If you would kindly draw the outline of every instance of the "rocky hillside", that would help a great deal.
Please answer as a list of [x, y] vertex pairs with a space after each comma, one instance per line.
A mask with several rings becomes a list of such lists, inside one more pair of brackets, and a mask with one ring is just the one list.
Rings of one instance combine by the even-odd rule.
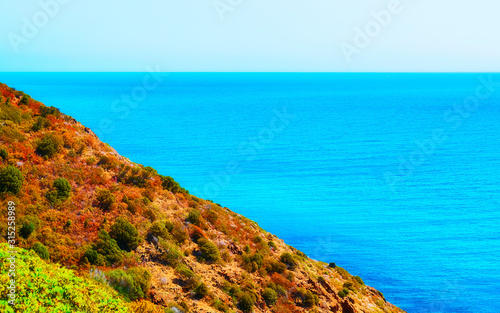
[[[141, 312], [403, 312], [386, 301], [381, 293], [363, 283], [362, 279], [335, 265], [315, 261], [259, 227], [256, 223], [215, 203], [192, 196], [170, 177], [161, 175], [152, 168], [131, 162], [95, 136], [92, 131], [55, 108], [46, 106], [23, 93], [0, 84], [0, 232], [6, 235], [9, 201], [15, 202], [17, 244], [31, 261], [30, 270], [34, 271], [59, 264], [69, 271], [65, 276], [72, 275], [99, 285], [117, 298], [124, 311]], [[36, 312], [27, 299], [39, 296], [38, 306], [47, 308], [47, 312], [55, 312], [56, 304], [71, 311], [90, 312], [87, 301], [71, 298], [77, 285], [62, 283], [54, 293], [48, 293], [42, 281], [23, 274], [18, 279], [35, 280], [22, 283], [22, 292], [18, 293], [18, 309], [24, 312]], [[7, 279], [7, 261], [4, 252], [0, 257], [2, 285]], [[8, 289], [0, 288], [0, 304], [6, 305]], [[100, 312], [115, 312], [113, 308], [97, 303]], [[7, 236], [3, 235], [1, 241], [7, 242]], [[4, 251], [8, 245], [0, 245]]]

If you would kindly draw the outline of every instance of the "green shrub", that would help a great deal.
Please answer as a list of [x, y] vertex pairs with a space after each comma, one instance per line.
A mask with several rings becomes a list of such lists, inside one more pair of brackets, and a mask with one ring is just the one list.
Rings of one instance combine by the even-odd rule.
[[262, 268], [264, 264], [264, 257], [258, 252], [257, 252], [252, 255], [243, 255], [242, 257], [243, 265], [244, 269], [248, 271], [249, 272], [254, 272]]
[[200, 238], [197, 243], [199, 247], [202, 254], [202, 258], [207, 261], [212, 262], [218, 261], [220, 258], [220, 254], [219, 250], [216, 245], [207, 239], [205, 238]]
[[115, 223], [111, 226], [111, 230], [109, 234], [111, 238], [115, 239], [118, 245], [122, 250], [129, 251], [136, 249], [139, 244], [141, 239], [137, 230], [128, 220], [122, 217], [118, 217]]
[[6, 103], [2, 104], [1, 102], [0, 105], [0, 120], [6, 120], [11, 121], [19, 125], [22, 121], [22, 111], [18, 108], [10, 104], [10, 99], [8, 99]]
[[183, 285], [189, 289], [192, 289], [197, 285], [198, 281], [198, 277], [189, 269], [183, 264], [181, 264], [176, 268], [175, 272], [177, 275], [181, 280]]
[[32, 130], [36, 132], [43, 129], [50, 127], [52, 123], [48, 119], [39, 116], [39, 117], [36, 118], [35, 122], [32, 127]]
[[39, 256], [41, 259], [48, 260], [50, 257], [48, 250], [42, 243], [38, 242], [37, 242], [32, 246], [32, 250], [36, 252]]
[[172, 232], [176, 226], [174, 223], [168, 220], [164, 222], [164, 226], [168, 232]]
[[213, 300], [212, 305], [214, 308], [221, 312], [227, 313], [228, 311], [229, 313], [229, 309], [228, 305], [227, 305], [217, 298]]
[[198, 225], [200, 221], [200, 218], [201, 214], [199, 210], [195, 209], [194, 209], [190, 211], [187, 218], [187, 221], [191, 223], [191, 224]]
[[252, 312], [254, 305], [255, 301], [252, 296], [248, 293], [244, 292], [242, 292], [238, 298], [238, 306], [241, 311], [246, 312]]
[[348, 296], [349, 292], [349, 290], [345, 288], [344, 289], [339, 291], [338, 294], [339, 297], [343, 298], [347, 296]]
[[123, 259], [122, 253], [116, 241], [112, 238], [110, 236], [105, 230], [100, 230], [98, 235], [98, 239], [95, 244], [92, 245], [92, 249], [96, 251], [99, 254], [103, 256], [105, 261], [108, 266], [121, 263]]
[[0, 193], [10, 193], [14, 195], [17, 195], [21, 189], [22, 185], [24, 181], [24, 177], [20, 170], [13, 166], [9, 166], [5, 167], [0, 170]]
[[19, 103], [19, 105], [28, 105], [29, 103], [29, 96], [25, 94], [24, 93]]
[[[7, 288], [2, 287], [0, 306], [0, 311], [7, 313], [22, 312], [103, 312], [132, 313], [128, 305], [116, 291], [109, 287], [97, 282], [93, 279], [77, 275], [74, 271], [50, 262], [43, 262], [35, 252], [17, 248], [16, 259], [16, 300], [15, 307], [7, 306]], [[9, 279], [6, 260], [11, 255], [8, 243], [0, 243], [0, 258], [2, 266], [0, 273], [0, 281], [5, 287]]]
[[332, 262], [330, 263], [329, 263], [328, 267], [331, 268], [336, 268], [336, 263]]
[[361, 285], [364, 285], [364, 283], [362, 279], [360, 279], [362, 278], [358, 276], [354, 276], [353, 279], [358, 283]]
[[319, 297], [313, 293], [309, 290], [306, 290], [302, 288], [297, 288], [297, 289], [294, 293], [294, 297], [299, 299], [302, 301], [302, 305], [305, 307], [310, 308], [314, 306], [319, 303]]
[[99, 253], [91, 248], [87, 250], [86, 251], [82, 259], [84, 262], [86, 261], [90, 263], [91, 265], [95, 265], [100, 266], [104, 265], [105, 261], [103, 256], [98, 254]]
[[318, 282], [323, 285], [327, 283], [326, 279], [322, 276], [319, 276], [318, 278]]
[[98, 189], [96, 198], [97, 206], [98, 207], [104, 211], [108, 211], [111, 210], [115, 202], [115, 197], [109, 190], [105, 189]]
[[70, 197], [72, 189], [71, 185], [70, 184], [66, 179], [62, 178], [57, 178], [53, 183], [52, 190], [49, 191], [46, 196], [50, 203], [56, 204], [66, 200], [66, 199]]
[[309, 290], [307, 290], [305, 294], [305, 299], [304, 297], [303, 305], [306, 307], [312, 307], [318, 304], [319, 302], [319, 297], [313, 293]]
[[209, 291], [209, 290], [205, 283], [201, 282], [193, 289], [194, 294], [196, 298], [201, 299], [208, 295]]
[[163, 262], [164, 262], [173, 267], [174, 267], [178, 266], [183, 257], [183, 253], [181, 252], [180, 251], [179, 247], [174, 244], [168, 242], [163, 240], [160, 240], [160, 245], [164, 250], [165, 251], [160, 254], [159, 259]]
[[45, 134], [43, 138], [37, 143], [36, 152], [38, 154], [43, 157], [47, 159], [53, 157], [60, 151], [63, 144], [63, 141], [61, 137], [52, 133], [47, 133], [49, 134]]
[[40, 220], [35, 216], [31, 215], [27, 215], [19, 219], [18, 225], [20, 226], [19, 229], [19, 234], [22, 238], [27, 239], [33, 232], [35, 230], [40, 226]]
[[142, 294], [141, 298], [146, 298], [150, 288], [151, 284], [151, 279], [152, 277], [150, 272], [146, 269], [142, 267], [133, 267], [126, 270], [127, 274], [131, 275], [136, 283], [139, 287], [142, 292]]
[[170, 191], [173, 193], [187, 193], [187, 192], [184, 188], [180, 187], [179, 183], [175, 181], [172, 177], [168, 176], [159, 175], [162, 181], [162, 188]]
[[283, 263], [279, 261], [272, 259], [270, 259], [266, 267], [266, 271], [270, 274], [274, 273], [278, 273], [281, 274], [285, 272], [287, 268], [287, 266]]
[[48, 115], [52, 115], [56, 117], [59, 117], [60, 115], [60, 111], [56, 108], [52, 106], [50, 107], [44, 106], [46, 105], [41, 105], [39, 109], [40, 111], [40, 115], [43, 117], [47, 117]]
[[131, 300], [143, 299], [146, 298], [150, 285], [151, 274], [146, 269], [140, 268], [131, 268], [124, 271], [120, 269], [111, 271], [107, 273], [107, 275], [110, 286], [126, 297]]
[[0, 156], [3, 160], [7, 160], [8, 156], [8, 153], [6, 149], [5, 148], [1, 148], [3, 149], [0, 149]]
[[24, 223], [26, 224], [22, 224], [19, 231], [20, 236], [26, 239], [30, 236], [35, 229], [35, 226], [31, 223]]
[[278, 298], [278, 295], [275, 290], [274, 290], [270, 288], [266, 288], [263, 293], [262, 296], [264, 300], [268, 306], [273, 305], [277, 302]]
[[181, 245], [189, 239], [189, 237], [188, 233], [184, 230], [182, 225], [179, 223], [180, 224], [175, 224], [175, 226], [170, 232], [175, 240], [179, 245]]
[[169, 232], [167, 228], [165, 226], [165, 222], [163, 221], [156, 221], [154, 222], [153, 222], [149, 229], [148, 233], [153, 236], [165, 239], [169, 239], [172, 237]]
[[249, 245], [245, 245], [243, 251], [248, 254], [251, 252], [250, 246]]
[[294, 258], [293, 255], [287, 252], [286, 252], [282, 254], [280, 258], [283, 263], [287, 265], [289, 269], [293, 270], [297, 267], [298, 263], [297, 262]]

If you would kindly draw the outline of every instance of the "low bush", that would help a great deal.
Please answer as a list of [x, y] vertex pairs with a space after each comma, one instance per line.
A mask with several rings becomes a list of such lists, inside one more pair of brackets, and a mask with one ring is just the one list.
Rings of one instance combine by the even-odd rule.
[[187, 221], [191, 223], [191, 224], [198, 225], [200, 221], [200, 217], [201, 215], [200, 211], [196, 209], [192, 209], [189, 213], [187, 219]]
[[242, 258], [243, 264], [243, 268], [247, 271], [251, 273], [256, 271], [262, 268], [264, 264], [264, 257], [258, 252], [257, 252], [252, 255], [243, 255]]
[[276, 245], [273, 241], [268, 241], [268, 245], [271, 249], [276, 250], [277, 246]]
[[22, 121], [22, 111], [18, 108], [10, 104], [10, 99], [8, 99], [6, 103], [1, 103], [1, 100], [0, 103], [0, 120], [8, 120], [13, 122], [19, 125]]
[[61, 149], [63, 145], [63, 139], [59, 136], [52, 133], [47, 133], [49, 134], [45, 134], [43, 138], [39, 141], [38, 142], [36, 148], [36, 153], [43, 157], [47, 159], [50, 158], [54, 157]]
[[52, 115], [56, 117], [59, 117], [60, 115], [60, 111], [56, 108], [52, 106], [50, 107], [44, 106], [46, 105], [41, 105], [39, 109], [40, 111], [40, 115], [43, 117], [47, 117], [48, 115]]
[[201, 299], [208, 295], [209, 291], [209, 290], [205, 283], [201, 282], [193, 289], [194, 294], [197, 299]]
[[96, 251], [91, 248], [87, 250], [86, 251], [82, 258], [83, 263], [87, 262], [91, 264], [92, 265], [101, 266], [105, 264], [105, 260], [103, 256], [97, 253], [99, 252]]
[[10, 193], [16, 196], [20, 192], [22, 185], [24, 181], [24, 177], [20, 170], [13, 166], [9, 166], [5, 167], [0, 170], [0, 193]]
[[165, 222], [163, 221], [156, 221], [151, 224], [151, 225], [149, 229], [148, 234], [155, 237], [165, 239], [169, 239], [173, 237], [169, 234], [169, 230], [165, 227]]
[[252, 312], [255, 302], [254, 298], [248, 293], [244, 292], [242, 292], [238, 297], [238, 308], [242, 311], [246, 313]]
[[345, 288], [344, 289], [339, 291], [338, 294], [339, 297], [343, 298], [347, 296], [348, 296], [349, 292], [349, 290]]
[[98, 240], [92, 246], [92, 250], [95, 250], [98, 254], [103, 256], [105, 261], [106, 265], [110, 266], [114, 264], [118, 264], [123, 261], [123, 257], [122, 252], [119, 247], [116, 241], [112, 238], [110, 236], [105, 230], [100, 230], [98, 236]]
[[183, 286], [187, 288], [192, 290], [197, 284], [199, 280], [197, 276], [194, 273], [194, 272], [187, 268], [184, 264], [179, 264], [181, 265], [177, 266], [175, 272], [178, 277], [181, 281]]
[[270, 259], [266, 266], [266, 270], [269, 274], [276, 273], [282, 274], [283, 273], [286, 271], [287, 267], [285, 264], [279, 261], [272, 259]]
[[180, 222], [179, 224], [176, 224], [175, 226], [170, 232], [176, 242], [180, 245], [184, 244], [189, 238], [189, 236], [185, 229], [184, 231], [182, 224], [181, 226]]
[[220, 300], [216, 298], [216, 299], [213, 300], [212, 305], [214, 308], [221, 312], [227, 313], [228, 311], [229, 313], [229, 307], [225, 303]]
[[0, 156], [3, 160], [7, 160], [8, 156], [8, 153], [6, 149], [5, 148], [1, 148], [3, 149], [0, 149]]
[[294, 259], [293, 255], [287, 252], [285, 252], [281, 255], [280, 260], [285, 264], [286, 264], [289, 269], [294, 270], [298, 265], [297, 261]]
[[362, 277], [357, 276], [353, 276], [353, 278], [358, 284], [363, 285], [364, 285], [364, 283], [362, 279], [360, 278]]
[[29, 96], [25, 94], [23, 94], [21, 100], [19, 101], [19, 105], [28, 105], [29, 103]]
[[66, 179], [62, 178], [57, 178], [53, 183], [52, 189], [48, 192], [46, 196], [50, 203], [55, 204], [62, 202], [69, 198], [71, 194], [72, 188], [70, 184]]
[[37, 242], [32, 246], [32, 250], [36, 252], [41, 259], [48, 260], [50, 257], [49, 251], [48, 250], [42, 243], [38, 242]]
[[181, 252], [179, 247], [169, 242], [164, 240], [160, 240], [160, 244], [164, 251], [160, 254], [159, 259], [163, 262], [173, 267], [174, 267], [178, 266], [183, 257], [183, 253]]
[[162, 182], [162, 188], [170, 191], [173, 193], [187, 193], [187, 191], [179, 185], [179, 183], [175, 181], [172, 177], [168, 176], [159, 175]]
[[197, 243], [200, 249], [201, 253], [201, 257], [206, 261], [211, 262], [215, 262], [219, 260], [220, 258], [220, 254], [219, 250], [216, 245], [207, 239], [205, 238], [200, 238]]
[[105, 189], [99, 189], [97, 190], [96, 201], [96, 206], [104, 211], [108, 211], [112, 209], [115, 203], [116, 199], [115, 197], [109, 190]]
[[343, 288], [353, 291], [351, 290], [354, 290], [353, 283], [348, 281], [349, 282], [346, 282], [343, 284]]
[[27, 215], [19, 219], [18, 225], [20, 225], [19, 230], [19, 234], [22, 238], [27, 239], [33, 232], [35, 230], [40, 226], [40, 220], [35, 216], [31, 215]]
[[136, 228], [126, 219], [122, 217], [118, 217], [115, 223], [111, 226], [111, 230], [109, 234], [111, 238], [115, 239], [118, 245], [122, 250], [129, 251], [136, 249], [140, 242], [141, 238]]
[[315, 294], [310, 291], [311, 290], [306, 290], [302, 288], [297, 288], [295, 292], [293, 293], [293, 297], [300, 301], [302, 305], [303, 306], [309, 308], [313, 307], [319, 303], [319, 297]]
[[108, 281], [111, 287], [112, 287], [130, 300], [145, 299], [149, 290], [150, 286], [151, 274], [146, 269], [142, 268], [130, 268], [125, 271], [120, 269], [111, 271], [107, 273]]
[[278, 299], [278, 295], [275, 290], [274, 290], [271, 288], [266, 288], [263, 293], [262, 296], [264, 300], [268, 306], [274, 305], [277, 301]]
[[42, 117], [38, 116], [40, 117], [37, 117], [31, 129], [36, 132], [41, 130], [44, 129], [48, 128], [53, 124], [46, 118]]

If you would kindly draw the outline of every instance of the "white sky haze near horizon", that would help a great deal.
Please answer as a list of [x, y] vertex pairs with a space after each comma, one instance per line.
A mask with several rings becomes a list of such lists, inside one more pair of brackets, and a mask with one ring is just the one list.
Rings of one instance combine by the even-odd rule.
[[87, 1], [67, 0], [14, 1], [0, 0], [0, 71], [145, 71], [147, 67], [157, 67], [162, 71], [226, 71], [363, 72], [500, 72], [500, 2], [492, 0], [459, 1], [403, 0], [369, 1], [317, 0], [309, 1], [287, 0], [159, 0], [134, 1], [130, 0]]

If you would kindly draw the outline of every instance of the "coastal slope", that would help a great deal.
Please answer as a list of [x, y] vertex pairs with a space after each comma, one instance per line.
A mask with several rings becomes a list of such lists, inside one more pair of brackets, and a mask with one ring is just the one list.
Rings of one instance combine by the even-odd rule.
[[[32, 271], [59, 264], [69, 271], [65, 277], [73, 275], [85, 280], [85, 286], [98, 284], [107, 294], [93, 300], [115, 298], [125, 312], [310, 312], [404, 312], [387, 302], [381, 293], [337, 265], [313, 260], [245, 217], [211, 201], [198, 198], [181, 187], [173, 178], [159, 174], [155, 169], [132, 162], [101, 141], [91, 130], [55, 108], [44, 105], [22, 92], [0, 83], [0, 208], [1, 212], [0, 231], [7, 235], [9, 202], [15, 203], [16, 229], [16, 245], [30, 261]], [[40, 281], [26, 282], [21, 275], [18, 280], [19, 297], [32, 298], [38, 295], [47, 295], [38, 304], [51, 312], [52, 305], [84, 312], [85, 300], [68, 297], [79, 284], [63, 284], [51, 293], [39, 293], [47, 288]], [[7, 244], [0, 246], [0, 282], [8, 282]], [[30, 312], [31, 304], [18, 297], [16, 304], [19, 311]], [[0, 305], [7, 310], [8, 290], [0, 287]], [[101, 304], [99, 312], [115, 312]], [[7, 242], [5, 234], [0, 241]]]

